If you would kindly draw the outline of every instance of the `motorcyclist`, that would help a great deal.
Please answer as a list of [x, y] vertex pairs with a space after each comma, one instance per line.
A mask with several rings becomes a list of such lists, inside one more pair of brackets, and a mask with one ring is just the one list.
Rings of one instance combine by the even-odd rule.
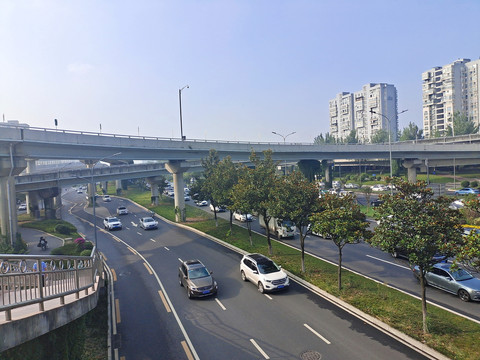
[[39, 242], [38, 247], [41, 247], [42, 250], [46, 250], [47, 246], [47, 242], [46, 239], [42, 236], [41, 235]]

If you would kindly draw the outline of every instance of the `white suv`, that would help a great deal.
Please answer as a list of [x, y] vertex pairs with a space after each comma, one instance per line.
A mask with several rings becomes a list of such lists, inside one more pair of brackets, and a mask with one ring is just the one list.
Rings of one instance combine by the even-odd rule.
[[273, 261], [263, 255], [255, 253], [256, 254], [250, 254], [244, 255], [240, 263], [240, 269], [242, 280], [245, 281], [249, 280], [256, 285], [260, 293], [288, 288], [290, 284], [287, 274]]

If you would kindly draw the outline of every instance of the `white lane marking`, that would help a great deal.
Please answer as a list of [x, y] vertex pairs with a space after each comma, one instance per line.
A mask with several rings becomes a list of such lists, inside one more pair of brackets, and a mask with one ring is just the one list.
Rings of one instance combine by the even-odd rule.
[[167, 247], [163, 247], [168, 251], [169, 251], [171, 250]]
[[219, 298], [215, 298], [215, 299], [218, 304], [222, 309], [223, 310], [225, 311], [226, 309], [224, 305], [220, 302], [221, 301], [217, 299]]
[[316, 331], [308, 325], [306, 324], [303, 325], [314, 334], [321, 339], [327, 344], [331, 344], [331, 342], [326, 339], [326, 338], [321, 335]]
[[132, 226], [137, 227], [138, 225], [138, 224], [132, 221], [131, 222]]
[[267, 294], [264, 294], [264, 296], [271, 300], [273, 300], [273, 298]]
[[390, 264], [404, 269], [411, 270], [410, 268], [402, 265], [396, 264], [392, 262], [375, 257], [370, 255], [366, 255], [366, 256], [376, 260]]
[[270, 359], [269, 357], [261, 348], [255, 341], [254, 339], [250, 339], [250, 341], [255, 347], [262, 355], [265, 359]]
[[138, 235], [142, 235], [142, 233], [141, 232], [137, 232]]
[[157, 241], [151, 238], [149, 239], [153, 242], [155, 242]]

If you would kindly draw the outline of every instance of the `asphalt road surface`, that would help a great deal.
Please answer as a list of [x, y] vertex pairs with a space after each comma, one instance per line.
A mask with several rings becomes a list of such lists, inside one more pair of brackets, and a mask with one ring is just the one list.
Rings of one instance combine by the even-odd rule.
[[[138, 218], [147, 215], [146, 210], [125, 200], [115, 198], [109, 203], [99, 202], [97, 224], [101, 226], [103, 217], [114, 213], [119, 204], [126, 205], [131, 214], [120, 217], [124, 226], [122, 230], [110, 233], [100, 228], [98, 232], [98, 247], [105, 256], [114, 276], [116, 331], [113, 344], [116, 356], [122, 359], [358, 359], [425, 359], [421, 355], [295, 283], [286, 291], [265, 295], [259, 293], [253, 284], [241, 280], [239, 270], [240, 255], [193, 232], [162, 222], [157, 230], [146, 231], [138, 227]], [[220, 286], [216, 297], [188, 300], [185, 289], [178, 284], [179, 260], [199, 258], [212, 272]], [[81, 219], [92, 222], [91, 208], [85, 211], [81, 203], [86, 200], [72, 191], [64, 196], [65, 218], [73, 223], [90, 239], [94, 239], [92, 227]]]

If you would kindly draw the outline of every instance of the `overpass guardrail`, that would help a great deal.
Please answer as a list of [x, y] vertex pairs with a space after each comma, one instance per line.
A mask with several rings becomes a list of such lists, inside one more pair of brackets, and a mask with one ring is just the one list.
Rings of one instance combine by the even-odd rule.
[[59, 298], [62, 305], [67, 295], [75, 294], [76, 299], [80, 298], [80, 292], [84, 291], [88, 294], [89, 289], [93, 287], [101, 276], [103, 269], [103, 262], [95, 247], [91, 256], [80, 256], [48, 255], [44, 256], [32, 255], [20, 255], [0, 254], [0, 312], [5, 312], [5, 321], [12, 321], [12, 310], [31, 304], [39, 304], [39, 311], [44, 311], [44, 301]]

